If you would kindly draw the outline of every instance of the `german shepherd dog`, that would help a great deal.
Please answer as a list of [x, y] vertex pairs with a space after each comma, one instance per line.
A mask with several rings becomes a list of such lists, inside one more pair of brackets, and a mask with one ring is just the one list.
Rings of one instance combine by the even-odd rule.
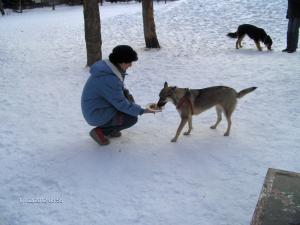
[[189, 135], [192, 129], [192, 116], [197, 115], [205, 111], [214, 106], [216, 107], [217, 115], [217, 120], [215, 124], [209, 128], [216, 129], [218, 125], [222, 119], [222, 112], [224, 113], [228, 124], [226, 132], [225, 131], [224, 136], [229, 136], [230, 132], [231, 124], [231, 116], [234, 110], [237, 103], [237, 99], [240, 98], [256, 89], [256, 87], [251, 87], [238, 92], [232, 88], [224, 86], [218, 86], [210, 87], [202, 89], [197, 89], [179, 88], [175, 86], [169, 86], [166, 81], [162, 90], [160, 91], [158, 104], [156, 105], [160, 108], [168, 102], [172, 102], [176, 107], [179, 114], [180, 114], [181, 120], [180, 124], [174, 137], [170, 142], [176, 142], [183, 128], [188, 121], [188, 129], [183, 135]]
[[267, 34], [264, 29], [257, 27], [253, 25], [247, 24], [243, 24], [239, 26], [236, 32], [232, 33], [229, 33], [226, 35], [232, 38], [238, 38], [238, 40], [236, 42], [236, 49], [242, 48], [241, 42], [245, 36], [246, 35], [247, 35], [252, 39], [253, 39], [255, 43], [258, 50], [261, 51], [262, 51], [262, 49], [260, 45], [260, 42], [263, 42], [268, 49], [269, 50], [271, 50], [272, 42], [273, 44], [271, 37], [268, 35]]

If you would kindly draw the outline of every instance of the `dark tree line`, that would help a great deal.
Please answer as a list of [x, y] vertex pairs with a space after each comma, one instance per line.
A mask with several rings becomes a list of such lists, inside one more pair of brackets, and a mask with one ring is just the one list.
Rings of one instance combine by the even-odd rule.
[[34, 0], [1, 0], [3, 3], [3, 7], [5, 8], [9, 8], [17, 10], [32, 8], [39, 7], [47, 6], [51, 6], [59, 4], [77, 5], [82, 4], [83, 4], [83, 0], [48, 0], [38, 1], [38, 2]]
[[[136, 1], [141, 3], [143, 1], [141, 0], [106, 0], [104, 1], [114, 3], [121, 2], [125, 2]], [[163, 2], [170, 1], [177, 1], [175, 0], [155, 0], [156, 2], [165, 1]]]
[[[0, 3], [0, 10], [4, 8], [11, 8], [16, 10], [23, 9], [39, 7], [47, 6], [51, 6], [59, 4], [66, 4], [71, 5], [69, 6], [83, 4], [83, 0], [44, 0], [40, 1], [32, 0], [1, 0]], [[142, 0], [98, 0], [99, 3], [102, 4], [105, 2], [115, 3], [120, 2], [129, 2], [131, 1], [142, 2]], [[167, 1], [176, 1], [174, 0], [152, 0], [158, 2], [162, 1], [166, 2]]]

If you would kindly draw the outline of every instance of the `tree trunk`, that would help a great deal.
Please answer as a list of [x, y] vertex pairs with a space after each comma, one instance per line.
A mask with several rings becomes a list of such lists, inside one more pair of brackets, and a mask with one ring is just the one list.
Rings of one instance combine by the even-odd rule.
[[0, 11], [3, 17], [4, 14], [5, 16], [4, 7], [3, 9], [3, 4], [2, 0], [0, 0]]
[[22, 6], [22, 0], [20, 0], [19, 3], [19, 11], [21, 14], [23, 9]]
[[52, 0], [52, 10], [55, 10], [55, 0]]
[[160, 48], [160, 46], [157, 38], [154, 20], [153, 7], [153, 1], [151, 0], [142, 0], [143, 18], [144, 31], [144, 35], [146, 46], [146, 48]]
[[94, 63], [102, 58], [101, 45], [102, 45], [101, 34], [100, 15], [99, 11], [98, 0], [84, 0], [83, 3], [84, 22], [85, 26], [85, 39], [86, 43], [87, 61], [87, 66], [91, 66]]

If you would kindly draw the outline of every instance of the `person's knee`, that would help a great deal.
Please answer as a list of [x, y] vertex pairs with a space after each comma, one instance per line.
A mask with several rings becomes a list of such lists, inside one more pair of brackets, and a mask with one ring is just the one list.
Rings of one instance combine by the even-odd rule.
[[138, 117], [129, 115], [124, 115], [123, 120], [122, 128], [125, 129], [126, 129], [133, 126], [133, 125], [137, 123], [138, 119]]
[[136, 116], [131, 116], [128, 122], [129, 122], [130, 126], [132, 126], [137, 123], [138, 119], [138, 117]]

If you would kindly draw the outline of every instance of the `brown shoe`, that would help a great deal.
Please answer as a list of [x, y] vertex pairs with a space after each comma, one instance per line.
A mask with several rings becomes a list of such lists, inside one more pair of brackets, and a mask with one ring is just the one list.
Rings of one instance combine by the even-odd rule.
[[100, 145], [108, 145], [110, 142], [109, 141], [104, 135], [102, 131], [102, 129], [97, 127], [97, 128], [92, 129], [89, 134], [90, 134], [90, 135], [93, 139], [94, 140]]
[[121, 137], [122, 133], [119, 131], [112, 131], [108, 136], [112, 137], [113, 138], [117, 137]]

